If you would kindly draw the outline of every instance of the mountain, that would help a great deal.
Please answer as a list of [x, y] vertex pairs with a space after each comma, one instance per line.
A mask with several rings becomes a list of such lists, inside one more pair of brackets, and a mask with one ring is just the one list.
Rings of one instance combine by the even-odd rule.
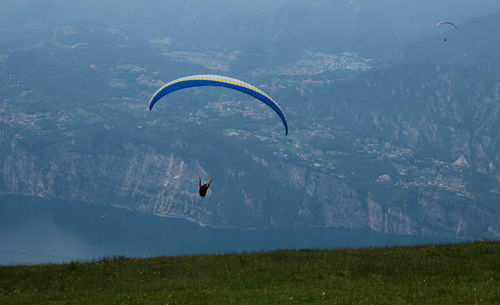
[[405, 1], [391, 0], [318, 0], [312, 1], [292, 0], [266, 1], [192, 0], [178, 1], [148, 0], [139, 2], [134, 0], [89, 0], [85, 1], [67, 0], [3, 0], [0, 6], [0, 29], [9, 29], [1, 32], [0, 42], [8, 37], [20, 35], [19, 29], [32, 28], [78, 22], [92, 22], [109, 25], [134, 32], [149, 40], [167, 38], [182, 49], [194, 51], [211, 51], [243, 50], [258, 54], [261, 62], [265, 60], [267, 65], [282, 58], [278, 55], [285, 56], [300, 54], [305, 48], [317, 52], [330, 52], [339, 53], [348, 51], [371, 57], [386, 57], [396, 49], [421, 37], [433, 35], [433, 26], [441, 20], [450, 19], [460, 25], [467, 19], [500, 11], [500, 3], [496, 0], [482, 0], [478, 3], [465, 0], [409, 0]]
[[[500, 234], [500, 152], [498, 132], [500, 126], [498, 32], [482, 30], [500, 28], [498, 14], [472, 20], [460, 26], [460, 30], [448, 34], [446, 43], [439, 34], [405, 46], [391, 58], [382, 60], [364, 57], [351, 52], [331, 53], [312, 50], [290, 55], [285, 64], [259, 65], [259, 55], [239, 50], [193, 51], [166, 39], [148, 41], [123, 29], [95, 23], [75, 23], [26, 31], [22, 39], [3, 44], [0, 50], [0, 193], [113, 205], [158, 215], [184, 218], [215, 227], [261, 228], [265, 227], [292, 228], [334, 227], [364, 229], [395, 234], [471, 238], [498, 238]], [[149, 112], [147, 106], [150, 97], [160, 85], [177, 77], [203, 73], [227, 74], [256, 85], [275, 98], [289, 119], [290, 135], [284, 138], [279, 119], [263, 105], [240, 94], [214, 88], [193, 89], [175, 93]], [[197, 195], [198, 177], [214, 179], [206, 199]]]

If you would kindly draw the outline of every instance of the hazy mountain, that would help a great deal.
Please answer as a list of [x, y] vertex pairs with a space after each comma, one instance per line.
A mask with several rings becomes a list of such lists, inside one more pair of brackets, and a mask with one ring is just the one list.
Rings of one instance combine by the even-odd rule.
[[[307, 50], [337, 53], [347, 51], [355, 52], [364, 56], [387, 56], [402, 45], [423, 37], [433, 35], [433, 27], [439, 20], [450, 19], [459, 24], [471, 17], [500, 12], [500, 3], [496, 0], [481, 0], [473, 2], [466, 0], [409, 0], [405, 1], [393, 0], [319, 0], [311, 1], [295, 0], [265, 1], [192, 0], [180, 1], [148, 0], [139, 2], [134, 0], [90, 0], [86, 1], [64, 0], [3, 0], [0, 9], [0, 27], [8, 29], [0, 41], [18, 30], [43, 25], [57, 25], [70, 22], [95, 22], [125, 29], [137, 33], [148, 40], [167, 38], [177, 47], [199, 51], [214, 50], [218, 51], [241, 50], [260, 54], [260, 59], [277, 60], [276, 54], [287, 56]], [[264, 55], [268, 52], [274, 52], [270, 59]]]
[[[95, 23], [73, 23], [41, 29], [26, 30], [22, 40], [11, 39], [0, 50], [0, 193], [43, 197], [114, 205], [161, 215], [188, 218], [207, 225], [231, 227], [313, 227], [324, 226], [365, 229], [386, 233], [474, 238], [498, 238], [500, 234], [500, 152], [498, 132], [500, 126], [498, 41], [499, 15], [466, 21], [457, 31], [448, 32], [407, 45], [388, 60], [377, 60], [348, 52], [331, 53], [305, 48], [303, 53], [280, 57], [268, 48], [268, 56], [281, 64], [264, 64], [259, 54], [237, 49], [194, 50], [165, 39], [148, 41], [130, 31]], [[286, 138], [278, 118], [264, 106], [240, 94], [213, 88], [194, 89], [173, 94], [152, 112], [147, 111], [148, 98], [163, 83], [176, 77], [195, 73], [230, 74], [257, 85], [276, 99], [288, 117], [291, 134]], [[200, 199], [197, 192], [198, 176], [214, 179], [208, 197]]]

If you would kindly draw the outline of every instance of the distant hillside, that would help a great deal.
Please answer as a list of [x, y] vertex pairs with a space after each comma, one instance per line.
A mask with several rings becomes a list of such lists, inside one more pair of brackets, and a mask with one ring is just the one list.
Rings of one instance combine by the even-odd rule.
[[467, 18], [500, 12], [500, 6], [497, 0], [481, 0], [479, 4], [466, 0], [441, 0], [437, 2], [432, 0], [380, 0], [376, 2], [365, 0], [317, 0], [312, 2], [299, 0], [276, 1], [256, 0], [250, 2], [225, 0], [193, 0], [177, 1], [149, 0], [145, 2], [130, 0], [88, 0], [84, 2], [73, 0], [60, 1], [46, 0], [3, 0], [0, 6], [0, 45], [2, 40], [22, 36], [22, 29], [86, 21], [90, 21], [122, 28], [150, 39], [169, 38], [172, 44], [191, 51], [225, 51], [238, 50], [258, 55], [260, 61], [269, 65], [277, 62], [281, 63], [305, 51], [342, 53], [346, 51], [358, 53], [369, 57], [390, 55], [394, 50], [421, 37], [433, 35], [432, 28], [440, 20], [451, 19], [461, 25]]
[[473, 304], [498, 304], [500, 297], [498, 286], [500, 279], [500, 242], [479, 242], [466, 244], [364, 249], [279, 251], [266, 253], [229, 254], [212, 256], [157, 257], [145, 259], [113, 257], [87, 263], [73, 262], [61, 265], [43, 265], [0, 267], [0, 303], [5, 304], [48, 304], [61, 303], [84, 304], [276, 304], [280, 303], [297, 304], [434, 304], [438, 305]]
[[[497, 30], [500, 26], [500, 18], [496, 15], [468, 21], [450, 34], [446, 42], [438, 35], [408, 45], [389, 60], [367, 58], [351, 52], [331, 53], [310, 51], [279, 66], [260, 64], [260, 55], [237, 50], [219, 51], [191, 50], [164, 39], [149, 42], [122, 29], [94, 23], [75, 23], [40, 29], [0, 50], [0, 193], [113, 205], [158, 215], [185, 218], [206, 225], [230, 228], [300, 228], [333, 227], [369, 230], [381, 233], [471, 239], [500, 237], [500, 136], [500, 89]], [[240, 78], [261, 88], [280, 104], [289, 121], [290, 133], [286, 138], [275, 114], [257, 101], [221, 88], [194, 89], [174, 93], [151, 112], [147, 110], [148, 100], [160, 85], [179, 76], [200, 73], [225, 74]], [[197, 193], [198, 177], [214, 180], [207, 197], [200, 199]], [[486, 25], [490, 30], [490, 36], [481, 34]]]

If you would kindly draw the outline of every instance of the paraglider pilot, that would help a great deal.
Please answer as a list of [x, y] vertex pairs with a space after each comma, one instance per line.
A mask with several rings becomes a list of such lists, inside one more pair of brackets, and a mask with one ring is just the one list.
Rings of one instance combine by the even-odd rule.
[[205, 197], [206, 193], [207, 193], [208, 189], [210, 186], [211, 180], [207, 183], [209, 184], [204, 183], [206, 184], [201, 184], [201, 177], [199, 180], [199, 191], [200, 197]]

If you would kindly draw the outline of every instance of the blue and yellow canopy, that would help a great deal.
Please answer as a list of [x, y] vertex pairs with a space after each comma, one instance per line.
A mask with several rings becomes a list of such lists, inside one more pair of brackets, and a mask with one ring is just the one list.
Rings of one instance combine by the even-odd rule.
[[286, 119], [282, 111], [276, 102], [272, 98], [262, 91], [252, 85], [236, 79], [217, 75], [193, 75], [174, 80], [166, 84], [157, 90], [150, 100], [149, 108], [151, 111], [156, 102], [166, 95], [177, 90], [191, 87], [204, 86], [220, 86], [240, 91], [249, 95], [259, 100], [274, 110], [282, 120], [287, 136], [288, 132], [288, 128]]

